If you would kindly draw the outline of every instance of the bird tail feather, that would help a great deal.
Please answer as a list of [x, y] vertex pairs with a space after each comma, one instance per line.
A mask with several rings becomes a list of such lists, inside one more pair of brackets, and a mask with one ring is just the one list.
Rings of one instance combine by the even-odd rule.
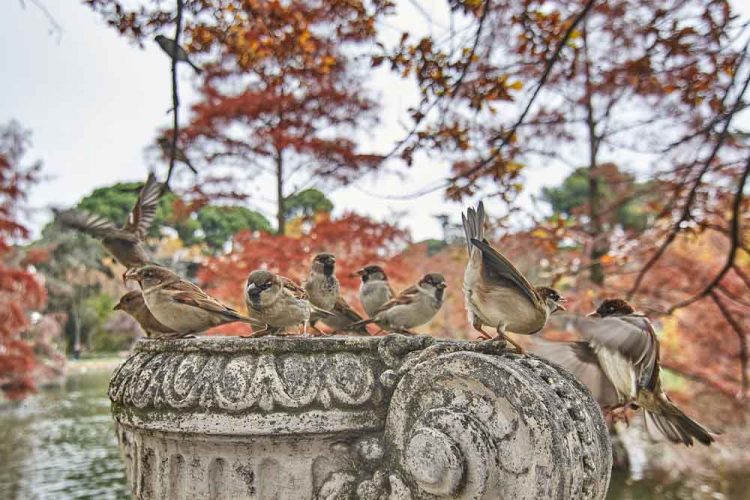
[[472, 253], [472, 247], [471, 240], [476, 239], [480, 241], [484, 241], [484, 232], [485, 214], [483, 202], [480, 202], [476, 210], [473, 208], [468, 208], [465, 216], [462, 212], [462, 222], [465, 233], [467, 246], [470, 255]]
[[663, 400], [659, 402], [657, 411], [653, 411], [644, 409], [644, 417], [647, 429], [652, 435], [654, 430], [673, 443], [681, 443], [687, 446], [693, 446], [694, 439], [702, 444], [708, 446], [716, 439], [712, 436], [719, 433], [710, 430], [688, 416], [681, 410], [668, 400]]

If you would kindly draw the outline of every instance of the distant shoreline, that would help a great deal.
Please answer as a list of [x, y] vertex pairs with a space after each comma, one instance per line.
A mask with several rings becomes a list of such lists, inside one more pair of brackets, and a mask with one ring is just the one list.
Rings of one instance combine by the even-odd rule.
[[125, 357], [112, 356], [112, 357], [77, 360], [68, 360], [67, 367], [67, 376], [92, 372], [113, 371], [125, 360]]

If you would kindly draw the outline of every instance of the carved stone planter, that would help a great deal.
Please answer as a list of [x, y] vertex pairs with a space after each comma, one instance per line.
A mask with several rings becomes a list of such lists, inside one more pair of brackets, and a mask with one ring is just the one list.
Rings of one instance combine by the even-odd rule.
[[171, 341], [139, 341], [134, 354], [114, 373], [109, 391], [117, 432], [134, 498], [280, 499], [338, 499], [393, 500], [445, 498], [482, 499], [604, 498], [608, 486], [612, 453], [601, 413], [585, 388], [569, 374], [536, 358], [509, 353], [493, 343], [437, 341], [430, 337], [389, 337], [277, 338], [247, 339], [214, 337]]

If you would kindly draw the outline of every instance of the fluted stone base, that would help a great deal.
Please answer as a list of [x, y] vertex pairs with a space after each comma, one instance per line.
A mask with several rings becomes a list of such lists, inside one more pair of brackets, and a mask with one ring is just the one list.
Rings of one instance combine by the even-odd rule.
[[611, 466], [611, 448], [601, 413], [586, 389], [569, 374], [534, 357], [516, 355], [491, 342], [436, 341], [429, 337], [387, 337], [275, 338], [247, 339], [214, 337], [168, 341], [140, 340], [133, 355], [114, 374], [109, 390], [118, 436], [134, 498], [364, 499], [368, 500], [440, 498], [482, 499], [603, 498], [607, 490]]

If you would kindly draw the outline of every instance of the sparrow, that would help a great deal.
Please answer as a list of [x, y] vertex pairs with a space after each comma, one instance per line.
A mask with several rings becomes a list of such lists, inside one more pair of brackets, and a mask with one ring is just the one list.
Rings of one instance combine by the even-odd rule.
[[438, 273], [428, 273], [414, 286], [408, 288], [378, 309], [370, 319], [360, 321], [349, 326], [354, 328], [371, 323], [377, 324], [381, 329], [409, 334], [414, 334], [411, 329], [429, 322], [436, 314], [443, 304], [446, 285], [443, 275]]
[[254, 329], [266, 327], [261, 323], [242, 315], [208, 295], [196, 285], [180, 277], [169, 269], [155, 265], [147, 265], [139, 268], [129, 269], [126, 273], [126, 279], [133, 279], [139, 283], [146, 306], [156, 320], [179, 335], [184, 335], [200, 332], [209, 328], [233, 322], [244, 322], [252, 325]]
[[[177, 146], [175, 149], [175, 160], [184, 163], [192, 172], [197, 174], [197, 169], [193, 166], [183, 148]], [[166, 137], [162, 136], [157, 139], [158, 145], [162, 151], [162, 154], [167, 158], [171, 157], [172, 148], [172, 144], [170, 139]]]
[[656, 437], [660, 435], [672, 442], [691, 446], [695, 440], [707, 446], [714, 442], [713, 432], [689, 417], [673, 403], [663, 389], [661, 383], [659, 357], [659, 343], [652, 324], [646, 316], [636, 312], [629, 303], [621, 299], [609, 299], [602, 302], [597, 309], [586, 318], [579, 318], [576, 323], [585, 340], [576, 342], [542, 342], [534, 349], [535, 353], [557, 364], [574, 374], [591, 390], [592, 394], [603, 408], [613, 409], [633, 406], [642, 408], [647, 429], [652, 436]]
[[482, 327], [485, 325], [495, 329], [498, 335], [494, 339], [508, 341], [523, 353], [522, 348], [511, 339], [506, 336], [506, 332], [527, 335], [539, 332], [545, 325], [549, 316], [559, 310], [564, 310], [565, 299], [554, 289], [547, 287], [535, 287], [523, 276], [509, 260], [489, 245], [484, 236], [485, 210], [481, 201], [476, 211], [470, 208], [461, 216], [466, 235], [469, 258], [465, 271], [463, 288], [466, 306], [471, 324], [483, 337], [488, 338]]
[[291, 327], [303, 325], [303, 335], [307, 336], [307, 327], [313, 312], [322, 317], [331, 317], [330, 313], [312, 305], [306, 291], [289, 279], [264, 270], [254, 270], [248, 277], [245, 287], [245, 299], [249, 315], [253, 318], [267, 324], [272, 330], [267, 333], [273, 333]]
[[165, 189], [162, 183], [157, 182], [153, 174], [149, 175], [131, 212], [125, 225], [121, 228], [116, 227], [112, 222], [103, 217], [79, 210], [68, 210], [58, 214], [57, 219], [62, 225], [78, 230], [100, 240], [105, 249], [122, 265], [128, 269], [139, 267], [149, 263], [150, 259], [143, 244], [147, 232], [155, 217], [158, 202]]
[[141, 290], [134, 290], [123, 295], [113, 309], [126, 312], [136, 320], [149, 338], [173, 338], [180, 335], [172, 329], [159, 322], [153, 315], [146, 305]]
[[202, 70], [190, 60], [188, 55], [184, 48], [176, 44], [174, 40], [158, 34], [155, 39], [163, 51], [173, 59], [177, 60], [179, 62], [186, 62], [194, 69], [197, 74], [201, 74]]
[[329, 253], [321, 253], [316, 255], [313, 259], [308, 277], [303, 283], [303, 287], [309, 298], [310, 303], [317, 307], [330, 312], [336, 304], [339, 297], [340, 289], [340, 284], [334, 273], [335, 269], [335, 257]]
[[394, 298], [396, 295], [389, 283], [385, 272], [381, 266], [375, 265], [368, 265], [356, 272], [361, 278], [361, 283], [359, 293], [360, 301], [368, 316], [373, 317], [378, 310], [386, 303]]

